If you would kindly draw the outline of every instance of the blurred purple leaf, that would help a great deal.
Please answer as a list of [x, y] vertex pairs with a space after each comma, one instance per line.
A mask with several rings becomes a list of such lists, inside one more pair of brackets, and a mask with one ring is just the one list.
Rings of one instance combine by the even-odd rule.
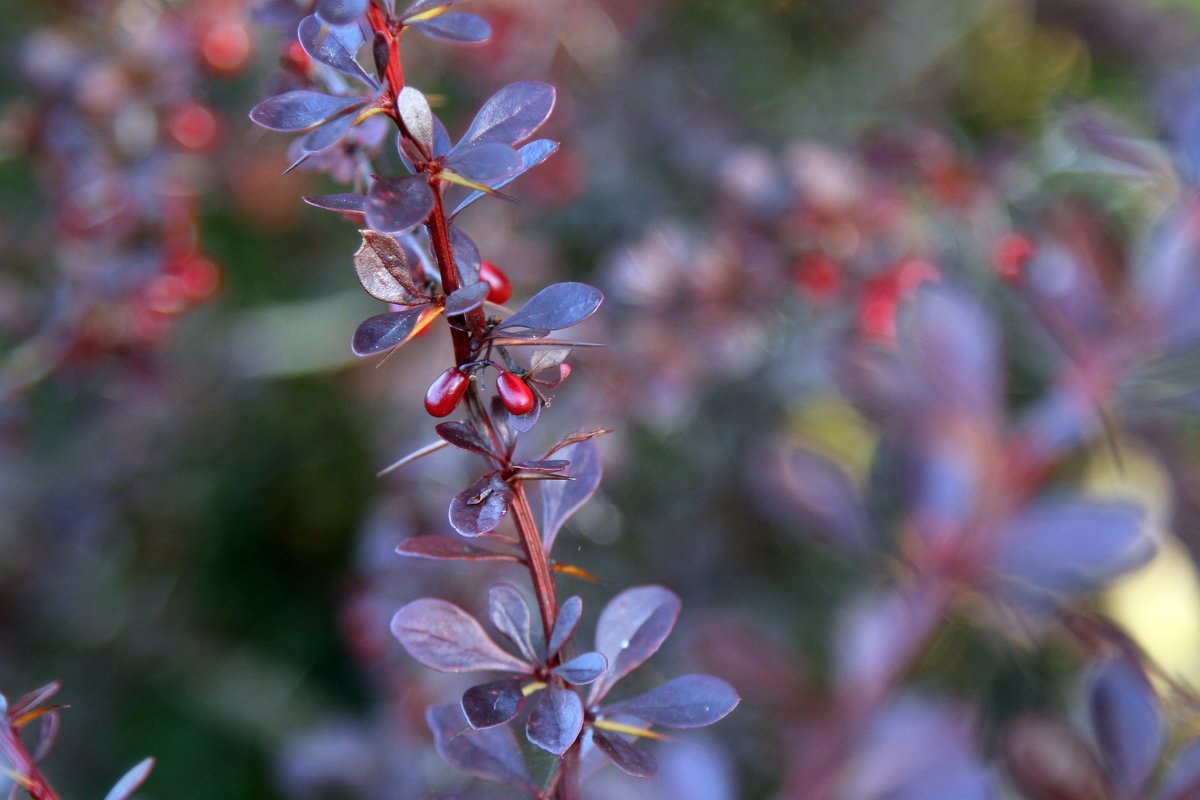
[[146, 758], [131, 769], [115, 784], [105, 797], [105, 800], [125, 800], [130, 796], [144, 783], [155, 763], [154, 758]]
[[439, 560], [491, 560], [516, 562], [520, 560], [517, 556], [492, 551], [477, 547], [452, 536], [436, 534], [414, 536], [404, 540], [397, 547], [397, 552], [401, 555]]
[[586, 685], [596, 680], [604, 674], [608, 667], [607, 659], [601, 654], [597, 652], [588, 652], [580, 655], [554, 668], [552, 672], [573, 685]]
[[369, 4], [369, 0], [318, 0], [316, 7], [316, 14], [324, 21], [332, 25], [349, 25], [365, 13]]
[[367, 356], [382, 353], [404, 344], [414, 335], [423, 317], [433, 311], [429, 306], [418, 306], [398, 312], [389, 312], [371, 317], [359, 324], [352, 338], [352, 352], [358, 356]]
[[1090, 800], [1107, 796], [1106, 783], [1090, 747], [1068, 724], [1055, 719], [1030, 716], [1018, 720], [1007, 728], [1002, 745], [1002, 753], [1007, 772], [1017, 787], [1032, 800]]
[[481, 259], [478, 249], [472, 240], [456, 226], [451, 226], [450, 231], [450, 236], [454, 258], [458, 271], [461, 285], [465, 286], [473, 284], [479, 281], [480, 265]]
[[471, 144], [485, 142], [497, 142], [514, 146], [526, 139], [540, 127], [552, 112], [555, 100], [555, 87], [545, 83], [527, 81], [509, 84], [490, 97], [479, 110], [464, 136], [455, 149]]
[[449, 506], [449, 520], [454, 529], [465, 536], [477, 536], [489, 532], [498, 526], [511, 504], [512, 493], [510, 487], [495, 473], [489, 473], [478, 480], [454, 498]]
[[1196, 800], [1200, 795], [1200, 739], [1194, 739], [1180, 752], [1163, 782], [1158, 796], [1159, 800]]
[[524, 328], [533, 331], [551, 331], [570, 327], [581, 322], [597, 310], [603, 300], [603, 294], [598, 290], [583, 283], [565, 282], [550, 285], [538, 292], [518, 311], [498, 325], [498, 329]]
[[390, 236], [370, 230], [361, 230], [362, 244], [354, 255], [354, 264], [357, 276], [362, 286], [371, 296], [388, 303], [411, 306], [429, 302], [430, 298], [421, 287], [422, 277], [419, 265], [410, 263], [404, 248]]
[[479, 43], [487, 40], [491, 34], [491, 28], [485, 20], [475, 14], [457, 13], [441, 14], [431, 18], [407, 23], [431, 38], [466, 43]]
[[[488, 186], [493, 189], [498, 189], [506, 185], [532, 168], [540, 164], [559, 149], [559, 142], [545, 139], [540, 139], [526, 143], [517, 150], [521, 160], [521, 165], [514, 173], [499, 181], [488, 182]], [[485, 196], [485, 192], [475, 190], [456, 206], [451, 214], [452, 218], [479, 198]]]
[[353, 193], [338, 193], [332, 194], [301, 197], [303, 201], [308, 204], [322, 209], [345, 213], [365, 213], [366, 196]]
[[848, 476], [834, 463], [814, 453], [791, 448], [774, 450], [757, 470], [754, 485], [768, 511], [783, 522], [797, 516], [808, 519], [815, 524], [817, 534], [852, 554], [861, 555], [871, 551], [872, 533], [868, 516]]
[[872, 699], [881, 696], [914, 655], [940, 611], [940, 602], [936, 592], [920, 585], [876, 597], [862, 598], [846, 613], [838, 626], [835, 647], [835, 674], [839, 691], [848, 701], [869, 703]]
[[476, 619], [453, 603], [434, 598], [421, 598], [407, 604], [397, 611], [391, 622], [391, 631], [410, 655], [425, 666], [440, 672], [453, 673], [486, 670], [494, 670], [523, 673], [530, 671], [531, 665], [514, 657], [502, 649], [490, 638]]
[[429, 708], [426, 713], [427, 722], [434, 735], [437, 750], [448, 763], [460, 771], [477, 777], [506, 783], [533, 794], [539, 790], [530, 775], [520, 748], [510, 727], [500, 726], [477, 731], [471, 729], [459, 705], [443, 705]]
[[450, 316], [464, 314], [481, 306], [490, 289], [490, 285], [483, 281], [479, 281], [460, 288], [446, 297], [445, 306], [445, 315]]
[[676, 728], [697, 728], [715, 723], [733, 710], [740, 700], [736, 692], [726, 681], [709, 675], [691, 674], [678, 677], [644, 694], [606, 707], [605, 713], [619, 713], [632, 715], [653, 724]]
[[517, 589], [507, 584], [498, 584], [489, 589], [489, 611], [491, 619], [496, 628], [507, 637], [530, 662], [538, 662], [531, 638], [531, 627], [532, 617], [530, 608], [524, 596]]
[[374, 182], [368, 192], [365, 206], [366, 222], [369, 227], [382, 233], [403, 233], [424, 222], [434, 208], [434, 195], [423, 174], [399, 178], [380, 178]]
[[503, 680], [471, 687], [462, 695], [462, 708], [465, 716], [472, 728], [479, 730], [503, 724], [511, 720], [519, 713], [525, 702], [525, 696], [522, 690], [522, 680], [518, 678], [509, 678]]
[[440, 423], [435, 426], [435, 430], [441, 438], [458, 448], [481, 455], [487, 456], [491, 455], [491, 450], [478, 433], [472, 424], [464, 421], [451, 421]]
[[570, 461], [561, 459], [522, 461], [513, 465], [523, 471], [551, 474], [562, 472], [570, 465]]
[[36, 764], [41, 762], [51, 750], [56, 740], [60, 726], [60, 715], [54, 711], [50, 711], [38, 717], [39, 726], [37, 740], [32, 753], [32, 761]]
[[574, 743], [582, 728], [584, 720], [584, 708], [580, 695], [575, 691], [550, 684], [539, 695], [530, 713], [526, 728], [527, 739], [535, 745], [559, 757]]
[[41, 706], [61, 689], [61, 682], [54, 681], [38, 688], [26, 694], [9, 706], [8, 713], [9, 718], [15, 720], [30, 711]]
[[255, 106], [250, 113], [251, 120], [265, 128], [278, 131], [302, 131], [325, 122], [352, 107], [364, 103], [362, 97], [347, 97], [335, 96], [307, 90], [295, 90], [268, 98]]
[[597, 623], [595, 643], [596, 649], [608, 659], [609, 671], [601, 680], [592, 686], [589, 705], [599, 701], [618, 679], [627, 674], [656, 652], [669, 634], [681, 609], [681, 600], [674, 593], [660, 586], [650, 585], [625, 590], [612, 599], [602, 611]]
[[499, 142], [478, 142], [465, 147], [455, 147], [443, 164], [446, 168], [469, 180], [486, 185], [512, 176], [521, 168], [521, 156], [511, 145]]
[[[1187, 195], [1165, 216], [1154, 234], [1150, 250], [1137, 276], [1138, 287], [1149, 306], [1149, 315], [1154, 324], [1160, 326], [1160, 334], [1169, 352], [1182, 353], [1193, 349], [1200, 341], [1200, 316], [1195, 312], [1200, 305], [1200, 271], [1194, 267], [1200, 260], [1200, 196], [1193, 192]], [[1200, 139], [1195, 144], [1200, 147]]]
[[554, 626], [547, 644], [547, 660], [557, 653], [573, 633], [579, 622], [582, 612], [582, 599], [578, 596], [571, 596], [560, 606]]
[[584, 441], [566, 447], [558, 451], [571, 462], [566, 474], [574, 479], [570, 481], [544, 482], [541, 487], [542, 509], [542, 526], [543, 545], [547, 554], [551, 552], [559, 531], [567, 519], [591, 497], [598, 487], [602, 476], [602, 466], [598, 447], [592, 441]]
[[[355, 59], [354, 54], [342, 37], [336, 36], [330, 26], [347, 24], [333, 22], [330, 18], [322, 13], [322, 20], [315, 15], [310, 15], [301, 20], [297, 32], [297, 38], [305, 52], [315, 60], [332, 68], [341, 73], [354, 78], [373, 88], [377, 85], [375, 80], [365, 72]], [[352, 29], [355, 38], [361, 43], [362, 37], [356, 25]], [[351, 23], [363, 11], [361, 11], [350, 18]], [[362, 5], [364, 12], [366, 3], [361, 1], [357, 4]]]
[[1088, 690], [1089, 719], [1107, 771], [1120, 799], [1139, 796], [1156, 765], [1166, 737], [1166, 730], [1155, 693], [1141, 669], [1122, 658], [1112, 657], [1099, 664], [1090, 675]]
[[433, 115], [425, 95], [412, 86], [405, 86], [399, 93], [396, 100], [398, 113], [409, 133], [417, 143], [422, 146], [427, 154], [433, 155]]
[[996, 565], [1010, 589], [1018, 594], [1029, 594], [1032, 601], [1046, 600], [1045, 593], [1069, 595], [1094, 589], [1111, 579], [1144, 563], [1154, 552], [1153, 541], [1142, 531], [1143, 514], [1138, 506], [1128, 502], [1094, 500], [1079, 498], [1058, 498], [1039, 501], [1025, 510], [1002, 531]]
[[651, 778], [656, 774], [657, 765], [653, 756], [644, 749], [626, 741], [618, 735], [605, 733], [599, 730], [594, 730], [592, 736], [593, 741], [598, 749], [617, 767], [631, 776], [643, 778]]

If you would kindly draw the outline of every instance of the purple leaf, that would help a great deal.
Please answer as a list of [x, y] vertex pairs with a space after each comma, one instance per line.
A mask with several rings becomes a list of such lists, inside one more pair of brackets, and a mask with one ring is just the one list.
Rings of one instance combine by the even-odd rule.
[[514, 466], [524, 471], [551, 474], [562, 472], [570, 465], [570, 461], [562, 459], [553, 459], [549, 460], [523, 461], [514, 464]]
[[418, 90], [410, 86], [406, 86], [400, 91], [396, 101], [398, 112], [406, 128], [413, 138], [425, 151], [429, 155], [433, 155], [433, 116], [426, 97]]
[[544, 482], [541, 487], [543, 547], [547, 553], [551, 552], [559, 531], [567, 519], [591, 497], [599, 486], [602, 474], [602, 466], [598, 448], [594, 442], [588, 441], [570, 445], [559, 452], [571, 461], [567, 474], [574, 480], [566, 481]]
[[[500, 181], [487, 183], [491, 189], [498, 189], [509, 183], [530, 169], [540, 164], [559, 149], [559, 142], [545, 139], [539, 139], [522, 145], [518, 150], [521, 160], [521, 166], [516, 172]], [[451, 215], [453, 217], [486, 193], [476, 190], [469, 195], [456, 206]]]
[[375, 181], [368, 192], [365, 206], [366, 222], [370, 228], [383, 233], [403, 233], [424, 222], [434, 208], [434, 195], [423, 174], [400, 178], [382, 178]]
[[502, 88], [487, 100], [476, 115], [458, 147], [477, 142], [498, 142], [514, 146], [528, 138], [544, 123], [553, 109], [555, 98], [555, 88], [549, 84], [538, 82], [517, 82]]
[[419, 266], [411, 263], [403, 247], [390, 236], [370, 230], [362, 230], [362, 246], [354, 254], [354, 265], [358, 279], [369, 295], [385, 302], [411, 306], [427, 303], [430, 299], [421, 286], [423, 276], [419, 271]]
[[487, 634], [476, 619], [454, 604], [436, 598], [422, 598], [403, 606], [394, 616], [391, 623], [391, 631], [410, 655], [425, 666], [440, 672], [452, 673], [485, 670], [528, 673], [532, 666], [502, 650]]
[[423, 322], [425, 318], [437, 310], [424, 305], [397, 312], [389, 312], [371, 317], [361, 323], [354, 333], [352, 340], [352, 352], [359, 356], [368, 356], [388, 351], [405, 343], [418, 331], [418, 324]]
[[461, 286], [465, 286], [479, 282], [480, 265], [481, 259], [478, 249], [472, 240], [456, 226], [450, 228], [450, 236], [455, 263], [457, 267]]
[[105, 800], [125, 800], [137, 790], [147, 778], [155, 763], [154, 758], [146, 758], [131, 769], [115, 784], [105, 797]]
[[37, 741], [32, 754], [33, 763], [40, 763], [51, 750], [57, 738], [61, 720], [59, 714], [54, 711], [49, 711], [38, 717], [39, 727]]
[[1154, 692], [1141, 669], [1122, 658], [1110, 658], [1096, 667], [1090, 678], [1088, 692], [1089, 718], [1107, 770], [1120, 798], [1138, 796], [1155, 766], [1165, 740], [1166, 731]]
[[1200, 740], [1192, 740], [1176, 758], [1173, 766], [1165, 779], [1159, 796], [1159, 800], [1194, 800], [1200, 796]]
[[767, 510], [786, 523], [796, 516], [809, 519], [816, 525], [816, 532], [832, 543], [853, 554], [863, 554], [871, 550], [871, 525], [860, 499], [848, 476], [834, 463], [814, 453], [788, 448], [769, 453], [767, 461], [760, 470], [755, 485]]
[[347, 97], [335, 96], [307, 90], [296, 90], [268, 98], [257, 105], [250, 111], [250, 118], [257, 124], [267, 129], [279, 131], [301, 131], [318, 125], [351, 108], [364, 102], [361, 97]]
[[674, 593], [660, 586], [650, 585], [625, 590], [612, 599], [601, 612], [596, 629], [596, 649], [608, 659], [609, 671], [601, 680], [592, 686], [589, 705], [599, 701], [613, 684], [655, 653], [669, 634], [681, 609], [681, 600]]
[[1041, 501], [1031, 506], [1008, 525], [1001, 535], [997, 566], [1011, 589], [1018, 594], [1029, 594], [1032, 601], [1044, 600], [1045, 593], [1070, 595], [1096, 588], [1110, 579], [1143, 563], [1153, 554], [1153, 542], [1142, 530], [1142, 513], [1139, 507], [1128, 502], [1062, 498]]
[[365, 213], [366, 196], [353, 193], [338, 193], [333, 194], [301, 197], [303, 201], [308, 204], [322, 209], [345, 213]]
[[23, 696], [9, 707], [8, 713], [9, 719], [15, 719], [36, 708], [41, 706], [61, 689], [61, 682], [53, 681], [34, 690]]
[[521, 158], [516, 149], [509, 145], [499, 142], [476, 142], [463, 147], [455, 147], [444, 163], [446, 168], [471, 181], [488, 185], [492, 182], [502, 180], [515, 174], [521, 168]]
[[560, 606], [554, 626], [547, 644], [547, 660], [557, 653], [570, 637], [579, 623], [582, 611], [582, 599], [578, 596], [571, 596]]
[[860, 698], [865, 702], [881, 694], [912, 657], [938, 612], [940, 604], [933, 592], [918, 586], [877, 597], [863, 598], [845, 614], [839, 626], [835, 650], [835, 671], [840, 691], [848, 698]]
[[435, 426], [435, 430], [441, 438], [458, 448], [481, 455], [487, 456], [491, 455], [491, 450], [469, 422], [458, 421], [442, 422]]
[[[341, 37], [335, 35], [329, 25], [341, 25], [346, 23], [335, 23], [322, 13], [325, 24], [315, 15], [308, 16], [301, 20], [297, 32], [297, 38], [305, 52], [315, 60], [330, 67], [343, 74], [353, 77], [374, 88], [376, 83], [362, 68], [354, 58], [354, 54]], [[355, 25], [352, 36], [361, 41], [361, 35]], [[351, 21], [359, 14], [355, 14]]]
[[629, 714], [651, 723], [676, 728], [695, 728], [713, 724], [731, 712], [740, 700], [737, 693], [727, 682], [712, 676], [700, 674], [692, 674], [678, 677], [647, 693], [605, 708], [603, 712]]
[[531, 639], [531, 611], [525, 598], [517, 589], [507, 584], [498, 584], [489, 589], [489, 611], [491, 619], [496, 628], [507, 637], [530, 662], [538, 661]]
[[605, 754], [614, 765], [631, 776], [642, 778], [652, 778], [657, 771], [656, 761], [648, 751], [629, 742], [617, 735], [612, 735], [593, 729], [592, 739], [598, 749]]
[[346, 114], [340, 117], [322, 124], [302, 137], [299, 141], [302, 157], [294, 163], [289, 169], [293, 168], [310, 155], [321, 151], [339, 142], [350, 130], [353, 126], [355, 121], [355, 114]]
[[480, 307], [487, 296], [491, 286], [484, 281], [479, 281], [460, 288], [446, 297], [445, 306], [445, 315], [452, 316], [463, 314]]
[[436, 16], [429, 19], [416, 21], [409, 24], [431, 38], [466, 43], [479, 43], [487, 40], [491, 34], [491, 29], [488, 23], [478, 15], [463, 13], [449, 13]]
[[584, 719], [584, 710], [581, 697], [577, 692], [550, 684], [540, 695], [534, 705], [529, 717], [526, 729], [527, 738], [535, 745], [559, 757], [573, 744], [581, 731]]
[[449, 521], [456, 531], [465, 536], [477, 536], [489, 532], [497, 527], [511, 504], [512, 492], [509, 486], [495, 473], [489, 473], [478, 480], [454, 498], [449, 506]]
[[570, 327], [581, 322], [597, 310], [603, 299], [603, 294], [598, 290], [583, 283], [567, 282], [550, 285], [538, 292], [518, 311], [497, 326], [498, 329], [523, 328], [533, 331], [551, 331]]
[[536, 424], [539, 418], [543, 404], [540, 402], [536, 402], [531, 410], [525, 414], [521, 415], [509, 415], [509, 422], [512, 428], [517, 431], [523, 433], [529, 432]]
[[530, 775], [520, 748], [510, 727], [500, 726], [477, 731], [471, 729], [459, 705], [443, 705], [429, 708], [426, 713], [427, 722], [434, 735], [437, 750], [448, 763], [460, 771], [476, 777], [502, 782], [524, 790], [532, 794], [539, 790]]
[[[1200, 305], [1200, 272], [1194, 267], [1200, 260], [1200, 198], [1193, 192], [1184, 198], [1164, 219], [1154, 234], [1150, 251], [1137, 276], [1138, 286], [1149, 307], [1149, 315], [1161, 328], [1161, 335], [1169, 352], [1182, 353], [1194, 348], [1200, 338], [1200, 316], [1194, 312]], [[1193, 144], [1200, 145], [1200, 138]]]
[[580, 655], [554, 668], [552, 672], [573, 685], [586, 685], [600, 678], [608, 668], [607, 659], [601, 654], [597, 652], [589, 652]]
[[427, 11], [432, 11], [435, 9], [443, 9], [452, 5], [459, 0], [417, 0], [402, 13], [398, 15], [400, 20], [406, 22], [411, 18]]
[[401, 542], [396, 549], [400, 555], [438, 560], [492, 560], [516, 562], [520, 560], [517, 556], [497, 552], [477, 547], [452, 536], [436, 534], [409, 537]]
[[500, 681], [474, 686], [464, 692], [461, 703], [465, 717], [474, 729], [484, 729], [503, 724], [511, 720], [519, 713], [525, 702], [525, 696], [522, 690], [522, 680], [518, 678], [508, 678]]
[[322, 20], [332, 25], [347, 25], [353, 22], [359, 17], [366, 12], [370, 0], [319, 0], [316, 7], [316, 12]]

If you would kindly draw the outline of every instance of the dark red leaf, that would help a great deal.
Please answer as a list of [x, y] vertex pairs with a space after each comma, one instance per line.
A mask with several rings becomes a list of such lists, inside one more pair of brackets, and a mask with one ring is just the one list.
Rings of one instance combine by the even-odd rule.
[[551, 552], [559, 531], [567, 519], [591, 497], [599, 486], [602, 474], [602, 466], [598, 448], [593, 442], [587, 441], [570, 445], [559, 451], [571, 461], [566, 473], [574, 480], [568, 481], [545, 482], [542, 486], [542, 532], [544, 549], [547, 553]]
[[435, 429], [439, 436], [456, 447], [485, 456], [491, 455], [490, 449], [471, 424], [463, 421], [451, 421], [438, 424]]
[[512, 492], [506, 483], [494, 472], [482, 477], [453, 499], [449, 509], [449, 520], [454, 529], [465, 536], [476, 536], [489, 532], [498, 526], [511, 504]]
[[588, 705], [600, 700], [617, 680], [627, 674], [656, 652], [671, 631], [681, 609], [681, 602], [678, 596], [661, 586], [649, 585], [625, 590], [612, 599], [601, 612], [596, 631], [596, 649], [608, 659], [609, 671], [601, 680], [593, 685]]
[[460, 706], [456, 705], [430, 707], [426, 713], [427, 722], [434, 735], [437, 750], [449, 764], [462, 772], [477, 777], [506, 783], [532, 794], [539, 790], [530, 775], [520, 748], [510, 727], [498, 726], [477, 731], [471, 729]]
[[438, 560], [457, 560], [480, 561], [490, 560], [519, 562], [520, 558], [514, 555], [500, 553], [477, 547], [452, 536], [435, 534], [411, 537], [401, 542], [396, 549], [400, 555]]
[[573, 633], [579, 622], [582, 611], [582, 599], [578, 596], [571, 596], [560, 606], [556, 620], [547, 645], [547, 658], [551, 657], [560, 650]]
[[501, 649], [487, 634], [476, 619], [454, 604], [435, 598], [422, 598], [405, 605], [396, 613], [391, 623], [391, 631], [412, 657], [429, 668], [442, 672], [452, 673], [485, 670], [525, 673], [531, 671], [531, 666]]
[[539, 694], [530, 714], [526, 729], [527, 738], [535, 745], [559, 757], [574, 743], [582, 728], [584, 717], [582, 698], [574, 690], [562, 688], [551, 684]]
[[507, 584], [498, 584], [489, 589], [489, 611], [491, 619], [496, 628], [508, 638], [530, 662], [538, 661], [531, 639], [531, 625], [532, 617], [530, 608], [524, 596], [517, 589]]
[[582, 283], [566, 282], [551, 285], [538, 292], [519, 310], [496, 328], [501, 329], [527, 329], [531, 332], [551, 331], [570, 327], [581, 322], [597, 310], [603, 300], [603, 295], [599, 290]]
[[428, 303], [431, 297], [422, 289], [423, 279], [419, 263], [411, 263], [405, 250], [393, 237], [371, 230], [361, 230], [362, 244], [354, 255], [354, 265], [358, 279], [368, 294], [385, 302], [410, 306]]
[[390, 312], [371, 317], [361, 323], [355, 332], [352, 341], [352, 350], [355, 355], [366, 356], [382, 353], [404, 344], [416, 334], [433, 317], [441, 311], [426, 304], [397, 312]]
[[692, 674], [678, 677], [647, 693], [605, 708], [605, 714], [616, 713], [628, 714], [654, 724], [676, 728], [695, 728], [712, 724], [730, 713], [740, 700], [737, 693], [727, 682], [712, 676], [700, 674]]
[[525, 696], [522, 690], [522, 680], [518, 678], [510, 678], [500, 681], [474, 686], [464, 692], [461, 703], [464, 714], [472, 728], [479, 730], [503, 724], [511, 720], [519, 713], [525, 702]]
[[250, 119], [266, 129], [280, 131], [301, 131], [314, 127], [363, 102], [362, 97], [342, 97], [306, 90], [295, 90], [263, 100], [250, 111]]
[[593, 682], [602, 676], [608, 667], [607, 659], [601, 654], [597, 652], [588, 652], [575, 657], [553, 669], [554, 673], [573, 685], [586, 685]]
[[626, 741], [618, 735], [610, 735], [599, 730], [593, 730], [593, 741], [596, 745], [612, 762], [617, 767], [631, 776], [643, 778], [651, 778], [656, 774], [657, 768], [656, 762], [652, 755], [644, 749]]
[[402, 233], [412, 229], [426, 220], [434, 206], [434, 195], [424, 176], [417, 175], [400, 178], [380, 178], [374, 182], [368, 192], [365, 206], [366, 222], [370, 228], [383, 233]]

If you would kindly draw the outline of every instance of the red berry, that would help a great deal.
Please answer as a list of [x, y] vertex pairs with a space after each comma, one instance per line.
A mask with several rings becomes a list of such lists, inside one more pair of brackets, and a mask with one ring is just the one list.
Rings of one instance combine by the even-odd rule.
[[513, 415], [523, 415], [532, 411], [535, 405], [535, 399], [531, 389], [522, 378], [511, 372], [501, 371], [496, 383], [497, 392], [505, 408]]
[[453, 412], [461, 400], [470, 382], [470, 378], [457, 367], [451, 367], [439, 375], [430, 386], [426, 393], [425, 400], [425, 408], [430, 415], [436, 417], [445, 417]]
[[1035, 245], [1030, 238], [1020, 233], [1013, 232], [1004, 235], [995, 243], [992, 255], [995, 268], [1000, 278], [1013, 285], [1020, 285], [1024, 278], [1025, 267], [1035, 253]]
[[488, 283], [490, 288], [486, 299], [492, 303], [502, 304], [509, 300], [512, 294], [511, 282], [505, 274], [491, 262], [480, 261], [480, 279]]
[[165, 129], [171, 140], [184, 150], [199, 152], [209, 150], [216, 142], [219, 133], [218, 120], [212, 111], [206, 106], [197, 102], [186, 102], [172, 109], [166, 116]]
[[821, 253], [814, 253], [801, 259], [794, 268], [794, 278], [804, 293], [813, 301], [822, 302], [830, 300], [840, 288], [841, 279], [837, 263], [829, 257]]
[[220, 282], [220, 268], [211, 260], [203, 256], [196, 255], [182, 261], [173, 267], [172, 272], [182, 280], [184, 293], [193, 301], [200, 301], [210, 298], [218, 289]]
[[253, 49], [253, 41], [246, 25], [236, 18], [217, 19], [209, 20], [202, 28], [197, 45], [198, 53], [202, 65], [212, 72], [225, 75], [234, 74], [241, 71], [250, 60]]

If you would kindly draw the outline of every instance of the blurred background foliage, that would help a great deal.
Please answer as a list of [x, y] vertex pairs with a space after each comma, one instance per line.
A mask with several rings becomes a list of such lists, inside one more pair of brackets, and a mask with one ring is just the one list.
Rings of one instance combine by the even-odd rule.
[[[550, 279], [589, 279], [609, 292], [615, 322], [596, 325], [609, 352], [579, 356], [577, 373], [549, 414], [562, 427], [616, 427], [603, 494], [581, 513], [566, 553], [612, 585], [578, 589], [593, 608], [616, 587], [661, 582], [683, 595], [686, 636], [672, 657], [702, 659], [707, 636], [734, 635], [748, 616], [772, 645], [801, 658], [776, 664], [779, 683], [814, 681], [827, 663], [833, 612], [871, 580], [765, 512], [752, 495], [766, 440], [803, 440], [869, 483], [875, 434], [830, 390], [820, 351], [854, 314], [848, 303], [831, 310], [795, 288], [786, 219], [788, 170], [828, 158], [829, 170], [812, 178], [834, 198], [861, 177], [856, 153], [901, 142], [915, 175], [901, 200], [923, 223], [899, 237], [976, 275], [986, 271], [955, 229], [954, 198], [984, 190], [1019, 223], [1044, 210], [1049, 198], [1082, 194], [1121, 226], [1155, 200], [1058, 165], [1055, 134], [1065, 108], [1097, 102], [1145, 135], [1154, 135], [1154, 94], [1162, 77], [1193, 65], [1200, 2], [1134, 0], [481, 0], [471, 6], [498, 31], [493, 43], [463, 51], [415, 42], [407, 58], [413, 82], [443, 97], [447, 126], [456, 131], [480, 99], [508, 79], [549, 79], [561, 90], [552, 135], [565, 141], [561, 155], [517, 186], [524, 205], [474, 209], [463, 225], [525, 295]], [[188, 15], [188, 3], [151, 0], [24, 2], [0, 2], [0, 353], [7, 359], [0, 408], [0, 688], [11, 697], [58, 678], [67, 704], [59, 745], [45, 767], [65, 797], [94, 796], [144, 754], [159, 758], [145, 795], [190, 800], [321, 796], [295, 741], [332, 720], [388, 716], [385, 670], [403, 668], [385, 633], [359, 629], [419, 593], [484, 585], [470, 570], [440, 566], [417, 571], [387, 563], [402, 528], [437, 530], [458, 464], [378, 481], [375, 470], [431, 435], [417, 398], [439, 367], [443, 344], [423, 339], [381, 367], [350, 361], [348, 334], [375, 306], [350, 277], [355, 229], [298, 201], [301, 194], [337, 190], [304, 171], [282, 176], [285, 143], [252, 129], [244, 113], [265, 94], [279, 55], [280, 32], [244, 20], [252, 9], [233, 2], [209, 5], [254, 39], [243, 64], [206, 64], [200, 55], [189, 88], [220, 120], [217, 141], [179, 168], [149, 157], [147, 170], [184, 170], [198, 187], [199, 249], [220, 266], [220, 290], [158, 335], [116, 334], [106, 345], [61, 352], [31, 376], [23, 346], [58, 310], [66, 259], [36, 122], [53, 92], [29, 76], [57, 58], [76, 82], [123, 64], [120, 29], [151, 15]], [[990, 701], [999, 715], [1060, 704], [1072, 661], [1052, 644], [1021, 652], [961, 624], [946, 629], [920, 671], [924, 680]], [[718, 735], [734, 752], [746, 797], [769, 797], [777, 780], [770, 723], [748, 685], [744, 707]], [[664, 306], [646, 303], [662, 259], [691, 274], [686, 312], [648, 323]], [[756, 270], [783, 273], [792, 295], [764, 295]], [[382, 580], [392, 581], [396, 604], [359, 607]], [[1018, 350], [1008, 358], [1036, 386], [1037, 355]], [[362, 766], [364, 786], [385, 785], [390, 766]], [[1172, 584], [1193, 587], [1194, 574], [1179, 554]], [[202, 49], [204, 30], [191, 19], [181, 41]], [[1146, 615], [1131, 596], [1111, 600], [1133, 620]], [[1167, 638], [1196, 627], [1196, 602]], [[1198, 441], [1194, 424], [1185, 441], [1194, 465]], [[411, 797], [398, 786], [371, 796]]]

